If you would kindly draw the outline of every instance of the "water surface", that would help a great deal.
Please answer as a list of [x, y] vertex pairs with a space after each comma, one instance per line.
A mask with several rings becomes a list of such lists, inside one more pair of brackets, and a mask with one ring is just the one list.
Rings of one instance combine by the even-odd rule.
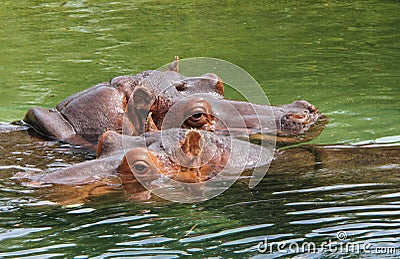
[[[52, 107], [68, 95], [119, 75], [134, 74], [147, 69], [155, 69], [169, 62], [177, 55], [183, 58], [202, 56], [220, 58], [241, 66], [259, 81], [272, 104], [288, 103], [298, 99], [305, 99], [313, 103], [330, 118], [330, 124], [314, 143], [323, 144], [359, 142], [399, 135], [400, 67], [400, 4], [396, 1], [307, 2], [301, 1], [124, 1], [15, 1], [3, 0], [0, 7], [0, 121], [9, 122], [23, 118], [27, 109], [33, 106]], [[157, 256], [174, 257], [196, 256], [250, 257], [266, 256], [257, 251], [257, 244], [266, 238], [270, 241], [322, 243], [331, 239], [337, 241], [337, 232], [345, 230], [348, 242], [373, 243], [375, 247], [399, 248], [399, 164], [381, 164], [372, 174], [343, 167], [340, 171], [300, 169], [277, 175], [267, 175], [257, 189], [249, 190], [246, 184], [239, 182], [224, 194], [207, 202], [196, 204], [175, 204], [155, 199], [145, 202], [128, 202], [123, 192], [112, 193], [76, 207], [51, 205], [47, 197], [39, 195], [40, 191], [25, 187], [9, 179], [12, 174], [30, 168], [49, 168], [90, 159], [90, 154], [58, 143], [29, 138], [23, 133], [10, 139], [0, 138], [0, 257], [11, 258], [20, 257], [101, 258]], [[340, 255], [321, 251], [313, 256], [357, 257], [358, 253]], [[302, 257], [302, 253], [282, 254], [276, 251], [268, 256]], [[363, 254], [375, 259], [378, 254]], [[228, 97], [238, 98], [229, 90]], [[385, 256], [396, 258], [393, 253]]]

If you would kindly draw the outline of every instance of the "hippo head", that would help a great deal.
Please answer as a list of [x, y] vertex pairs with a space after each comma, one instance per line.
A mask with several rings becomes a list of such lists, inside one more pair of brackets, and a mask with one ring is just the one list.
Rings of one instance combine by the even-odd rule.
[[[25, 172], [14, 176], [20, 180], [26, 181], [29, 186], [41, 187], [58, 186], [64, 190], [63, 186], [80, 186], [80, 190], [86, 189], [85, 197], [105, 193], [93, 191], [108, 184], [112, 184], [111, 189], [116, 189], [115, 182], [120, 183], [125, 192], [131, 195], [131, 199], [140, 199], [149, 198], [149, 190], [158, 195], [160, 190], [169, 191], [172, 184], [190, 184], [189, 189], [192, 199], [203, 199], [204, 195], [198, 193], [194, 195], [194, 191], [203, 191], [207, 187], [206, 195], [216, 195], [235, 181], [244, 170], [262, 167], [272, 162], [273, 150], [266, 150], [261, 146], [226, 136], [218, 135], [207, 131], [179, 129], [170, 129], [157, 132], [148, 132], [140, 136], [128, 136], [119, 134], [113, 131], [106, 132], [100, 139], [97, 159], [90, 160], [67, 167], [29, 174]], [[177, 190], [182, 188], [171, 188]]]
[[[188, 93], [176, 92], [176, 88], [172, 85], [158, 95], [144, 87], [137, 87], [132, 95], [131, 101], [128, 105], [128, 116], [130, 125], [135, 125], [139, 134], [148, 131], [156, 131], [173, 128], [192, 128], [204, 130], [226, 135], [231, 135], [249, 139], [255, 142], [266, 140], [270, 143], [275, 141], [280, 146], [303, 142], [314, 138], [320, 134], [326, 124], [326, 120], [316, 107], [306, 101], [296, 101], [290, 104], [278, 106], [260, 105], [244, 102], [224, 99], [221, 95], [207, 92], [203, 93], [194, 86], [186, 86], [187, 89], [194, 89]], [[215, 86], [215, 89], [223, 89], [218, 79], [208, 76], [203, 81]], [[129, 130], [133, 127], [129, 126], [127, 131], [123, 130], [124, 134], [133, 135]], [[212, 89], [210, 87], [202, 89]]]
[[[158, 132], [146, 133], [143, 137], [151, 139], [145, 141], [147, 146], [137, 146], [131, 137], [122, 136], [126, 139], [124, 145], [125, 152], [118, 170], [118, 175], [125, 191], [132, 194], [136, 191], [138, 183], [161, 197], [178, 201], [182, 201], [189, 197], [171, 198], [170, 193], [184, 189], [189, 192], [190, 199], [186, 201], [202, 200], [218, 194], [237, 179], [244, 170], [266, 166], [272, 161], [273, 151], [254, 144], [227, 136], [217, 135], [206, 131], [177, 129], [171, 129]], [[207, 189], [206, 193], [199, 194], [197, 191]]]
[[[24, 119], [35, 131], [47, 137], [77, 144], [90, 146], [97, 145], [99, 137], [108, 130], [112, 130], [129, 135], [139, 135], [148, 130], [160, 130], [171, 127], [193, 128], [217, 132], [225, 134], [228, 130], [238, 135], [250, 136], [251, 140], [273, 140], [276, 131], [279, 143], [290, 144], [308, 140], [314, 138], [322, 131], [323, 127], [314, 127], [321, 122], [322, 117], [318, 110], [306, 101], [300, 101], [287, 105], [276, 106], [260, 105], [223, 99], [224, 86], [220, 78], [214, 74], [209, 73], [196, 77], [186, 77], [178, 73], [175, 65], [169, 71], [145, 71], [134, 76], [123, 76], [117, 77], [106, 83], [99, 84], [66, 98], [53, 109], [33, 108], [28, 111]], [[164, 121], [168, 113], [174, 120]], [[146, 127], [148, 118], [151, 119], [151, 127]], [[229, 112], [222, 107], [229, 107]]]
[[[160, 175], [167, 176], [177, 181], [192, 183], [205, 181], [213, 177], [226, 166], [229, 156], [228, 142], [222, 142], [223, 148], [211, 150], [210, 146], [216, 144], [208, 141], [205, 146], [204, 136], [198, 131], [191, 130], [186, 132], [186, 136], [178, 140], [178, 145], [164, 146], [160, 143], [156, 142], [148, 148], [137, 147], [130, 150], [126, 153], [122, 161], [119, 171], [121, 175], [131, 174], [136, 178], [151, 180], [157, 179]], [[216, 150], [221, 152], [216, 154]]]

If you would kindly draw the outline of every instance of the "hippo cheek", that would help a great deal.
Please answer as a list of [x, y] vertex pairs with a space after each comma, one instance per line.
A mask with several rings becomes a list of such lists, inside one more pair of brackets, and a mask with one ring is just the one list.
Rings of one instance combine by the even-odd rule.
[[171, 176], [170, 177], [175, 180], [178, 181], [185, 183], [198, 183], [205, 182], [209, 180], [219, 174], [224, 168], [226, 164], [226, 161], [219, 161], [217, 162], [222, 162], [222, 164], [215, 163], [218, 161], [209, 161], [209, 163], [207, 163], [197, 168], [181, 168], [180, 172], [175, 175]]

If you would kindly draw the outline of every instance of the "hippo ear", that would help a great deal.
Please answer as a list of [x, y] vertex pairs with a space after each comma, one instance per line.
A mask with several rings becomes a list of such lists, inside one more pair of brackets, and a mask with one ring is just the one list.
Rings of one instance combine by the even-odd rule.
[[181, 146], [182, 151], [186, 154], [188, 155], [195, 156], [199, 156], [202, 150], [204, 142], [202, 138], [202, 136], [199, 131], [193, 130], [192, 130], [187, 133], [183, 143]]
[[215, 92], [222, 96], [224, 96], [224, 85], [221, 79], [221, 78], [218, 77], [217, 83], [215, 85]]
[[145, 87], [136, 87], [132, 96], [133, 100], [133, 105], [134, 105], [136, 109], [147, 110], [147, 112], [150, 108], [154, 100], [154, 96], [151, 92], [150, 90]]
[[136, 88], [131, 97], [128, 104], [128, 108], [127, 113], [129, 120], [133, 126], [137, 134], [142, 134], [145, 130], [147, 118], [149, 112], [151, 107], [154, 102], [155, 98], [153, 93], [148, 89], [144, 87], [136, 87]]
[[175, 60], [168, 66], [168, 71], [173, 71], [179, 73], [179, 57], [177, 56], [175, 56]]

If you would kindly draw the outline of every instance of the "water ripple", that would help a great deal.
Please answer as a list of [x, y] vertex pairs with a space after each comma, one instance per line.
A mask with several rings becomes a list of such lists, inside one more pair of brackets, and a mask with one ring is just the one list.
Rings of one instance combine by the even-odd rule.
[[167, 242], [175, 240], [176, 239], [171, 238], [161, 237], [154, 237], [156, 238], [152, 238], [135, 241], [130, 241], [118, 243], [115, 245], [122, 246], [141, 246], [151, 244], [158, 244]]
[[398, 211], [381, 211], [365, 212], [361, 212], [354, 214], [357, 216], [396, 216], [400, 215], [400, 210], [396, 210]]
[[[22, 250], [12, 252], [0, 253], [0, 257], [10, 257], [26, 255], [46, 252], [53, 249], [61, 249], [71, 247], [76, 247], [76, 244], [70, 244], [66, 243], [64, 244], [60, 244], [48, 246], [37, 248]], [[60, 254], [63, 255], [65, 254]]]
[[304, 189], [300, 189], [284, 191], [274, 192], [275, 195], [291, 193], [300, 193], [315, 192], [330, 191], [348, 189], [358, 188], [363, 187], [367, 187], [384, 185], [386, 184], [374, 183], [366, 183], [364, 184], [345, 184], [328, 186], [324, 186], [313, 188]]
[[149, 258], [156, 259], [175, 258], [179, 258], [181, 254], [182, 255], [191, 255], [183, 251], [167, 250], [169, 251], [157, 250], [152, 250], [150, 251], [146, 249], [142, 249], [144, 250], [134, 251], [123, 251], [119, 252], [109, 253], [101, 254], [103, 255], [96, 257], [92, 257], [96, 259], [105, 258], [119, 258], [117, 257], [126, 258], [126, 257], [133, 258]]
[[28, 235], [32, 233], [45, 231], [51, 229], [51, 227], [42, 227], [40, 228], [22, 228], [18, 229], [8, 230], [4, 233], [0, 233], [0, 241], [2, 241], [8, 239], [20, 237]]
[[182, 243], [197, 242], [202, 241], [208, 239], [224, 236], [233, 234], [241, 232], [249, 231], [257, 229], [265, 228], [273, 226], [273, 224], [259, 224], [261, 225], [246, 226], [232, 229], [224, 230], [220, 232], [202, 235], [186, 238], [181, 239], [178, 241]]
[[69, 214], [84, 214], [89, 213], [97, 210], [93, 208], [83, 208], [81, 209], [73, 210], [66, 212]]
[[392, 239], [393, 239], [394, 236], [397, 242], [398, 241], [400, 240], [399, 235], [400, 237], [400, 229], [399, 228], [395, 229], [382, 229], [378, 231], [375, 231], [372, 233], [367, 234], [362, 237], [370, 241], [370, 238], [385, 237]]
[[366, 206], [349, 206], [335, 207], [323, 208], [315, 209], [300, 211], [288, 212], [287, 214], [297, 215], [312, 214], [320, 214], [333, 213], [342, 212], [359, 211], [364, 210], [385, 209], [400, 209], [400, 205], [370, 205]]
[[247, 238], [240, 239], [223, 243], [222, 242], [221, 246], [236, 246], [246, 244], [253, 244], [253, 245], [261, 241], [263, 241], [267, 238], [269, 240], [273, 240], [280, 239], [284, 237], [291, 237], [295, 235], [293, 234], [276, 234], [278, 235], [259, 236], [255, 236]]
[[139, 215], [141, 216], [134, 215], [136, 216], [119, 217], [115, 218], [107, 219], [92, 223], [87, 224], [72, 228], [68, 231], [77, 231], [82, 229], [105, 224], [113, 224], [126, 222], [133, 221], [150, 218], [159, 216], [155, 214], [146, 214], [144, 215]]
[[400, 226], [400, 224], [396, 223], [372, 223], [365, 222], [361, 223], [345, 224], [340, 224], [336, 226], [328, 227], [321, 228], [313, 230], [313, 232], [320, 233], [329, 233], [343, 231], [354, 230], [358, 230], [365, 229], [372, 230], [372, 228], [380, 228], [384, 227], [387, 228], [396, 227]]
[[351, 218], [349, 217], [328, 217], [326, 218], [320, 218], [304, 220], [299, 220], [288, 222], [291, 224], [296, 225], [300, 225], [317, 224], [331, 222], [339, 221], [343, 221]]

